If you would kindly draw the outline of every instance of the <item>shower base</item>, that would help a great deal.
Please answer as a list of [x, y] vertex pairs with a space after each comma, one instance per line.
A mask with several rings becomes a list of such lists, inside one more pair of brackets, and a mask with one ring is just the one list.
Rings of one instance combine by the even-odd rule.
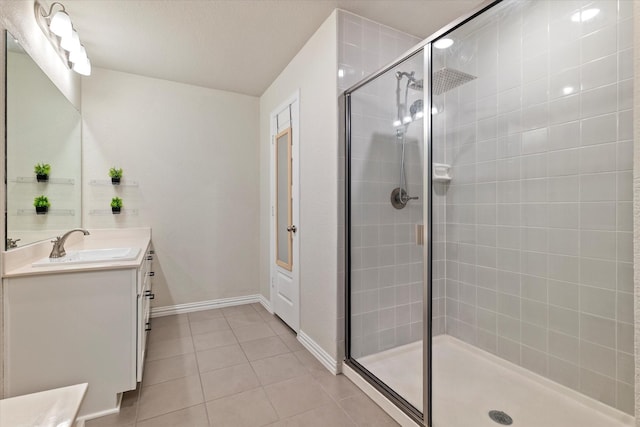
[[[635, 425], [632, 417], [513, 364], [449, 336], [443, 335], [433, 338], [433, 427], [497, 427], [501, 425], [491, 419], [488, 414], [492, 410], [502, 411], [510, 416], [517, 427], [566, 427], [570, 426], [591, 427], [629, 427]], [[422, 410], [422, 341], [410, 344], [358, 359], [361, 364], [419, 409]]]

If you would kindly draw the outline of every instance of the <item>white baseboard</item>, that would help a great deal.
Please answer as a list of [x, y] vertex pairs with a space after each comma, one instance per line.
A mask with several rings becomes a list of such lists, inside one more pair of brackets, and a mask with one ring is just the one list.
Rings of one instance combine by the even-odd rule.
[[331, 372], [335, 375], [341, 373], [342, 369], [342, 363], [339, 363], [334, 359], [321, 347], [312, 339], [306, 334], [300, 330], [297, 335], [298, 341], [324, 366]]
[[259, 294], [251, 295], [237, 297], [212, 300], [181, 304], [171, 306], [157, 307], [152, 308], [151, 313], [151, 317], [160, 317], [179, 314], [201, 311], [232, 306], [254, 303], [261, 303], [266, 309], [271, 310], [264, 304], [268, 302], [263, 296]]
[[266, 297], [261, 294], [259, 294], [259, 301], [264, 308], [271, 314], [273, 314], [273, 310], [271, 306], [270, 302]]

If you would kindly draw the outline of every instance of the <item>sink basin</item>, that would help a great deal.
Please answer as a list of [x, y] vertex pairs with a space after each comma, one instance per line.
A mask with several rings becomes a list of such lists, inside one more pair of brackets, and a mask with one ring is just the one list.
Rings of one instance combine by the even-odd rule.
[[132, 260], [136, 259], [140, 251], [140, 248], [108, 248], [106, 249], [95, 249], [72, 251], [68, 251], [64, 257], [58, 258], [44, 258], [33, 263], [32, 267], [42, 267], [60, 264], [79, 264], [94, 263]]

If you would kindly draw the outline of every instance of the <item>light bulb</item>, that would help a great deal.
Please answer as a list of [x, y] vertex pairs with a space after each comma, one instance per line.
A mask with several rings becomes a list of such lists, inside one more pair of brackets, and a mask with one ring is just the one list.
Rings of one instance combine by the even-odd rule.
[[69, 16], [66, 12], [62, 11], [58, 11], [53, 17], [50, 22], [49, 27], [52, 32], [58, 36], [62, 38], [66, 37], [70, 35], [72, 31], [72, 26], [71, 21]]
[[90, 61], [87, 57], [86, 60], [82, 60], [73, 64], [73, 70], [79, 74], [83, 75], [88, 76], [91, 74], [91, 65]]
[[80, 49], [80, 41], [77, 33], [74, 29], [70, 35], [62, 38], [60, 45], [65, 51], [71, 52]]
[[80, 46], [80, 48], [70, 52], [69, 57], [69, 61], [73, 63], [81, 62], [82, 61], [86, 59], [87, 59], [86, 48], [85, 50], [84, 46]]
[[395, 120], [393, 123], [393, 126], [396, 127], [400, 126], [403, 123], [399, 120]]
[[433, 46], [438, 49], [445, 49], [451, 47], [454, 43], [453, 39], [447, 38], [443, 38], [445, 39], [440, 39], [435, 42], [434, 42]]
[[406, 124], [411, 122], [412, 120], [411, 116], [405, 116], [403, 119], [403, 123]]

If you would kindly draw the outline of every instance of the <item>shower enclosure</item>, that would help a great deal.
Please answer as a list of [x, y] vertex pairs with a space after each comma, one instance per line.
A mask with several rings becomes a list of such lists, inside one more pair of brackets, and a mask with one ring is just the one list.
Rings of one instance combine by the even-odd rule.
[[634, 406], [632, 183], [633, 34], [631, 1], [506, 0], [484, 4], [474, 13], [441, 30], [404, 57], [345, 92], [347, 159], [347, 295], [346, 364], [415, 421], [438, 427], [513, 425], [526, 426], [632, 426]]

